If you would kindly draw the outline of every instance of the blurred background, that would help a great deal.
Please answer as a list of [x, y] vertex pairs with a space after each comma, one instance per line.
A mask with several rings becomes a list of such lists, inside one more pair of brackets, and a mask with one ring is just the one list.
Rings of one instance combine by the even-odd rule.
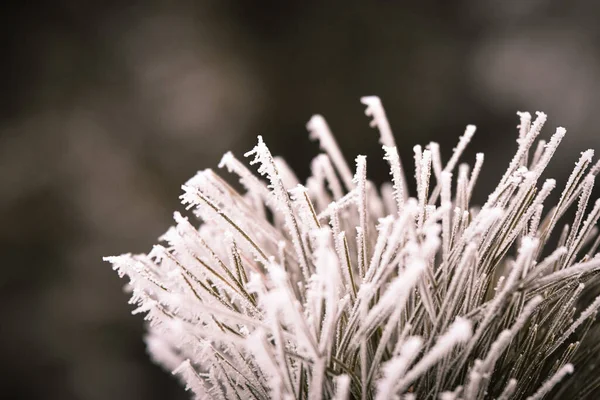
[[385, 0], [333, 2], [257, 0], [153, 1], [87, 1], [59, 0], [5, 3], [0, 14], [0, 241], [2, 269], [0, 275], [0, 397], [19, 399], [179, 399], [188, 397], [175, 380], [148, 361], [142, 341], [143, 325], [141, 317], [131, 315], [123, 283], [100, 257], [128, 252], [147, 252], [171, 223], [172, 212], [179, 207], [180, 185], [200, 169], [215, 167], [224, 151], [231, 150], [241, 158], [261, 133], [274, 154], [282, 155], [303, 179], [307, 178], [310, 160], [319, 150], [309, 139], [304, 126], [314, 112], [325, 115], [349, 161], [359, 153], [369, 155], [369, 176], [379, 183], [388, 177], [375, 130], [370, 130], [359, 97], [374, 94], [381, 96], [406, 165], [411, 158], [413, 145], [439, 141], [446, 161], [468, 122], [478, 125], [478, 133], [464, 159], [471, 162], [476, 151], [487, 152], [477, 199], [482, 201], [499, 177], [516, 148], [517, 111], [546, 111], [550, 118], [543, 135], [547, 139], [560, 124], [569, 132], [549, 173], [562, 185], [582, 149], [600, 148], [600, 3], [589, 0], [505, 0], [409, 1]]

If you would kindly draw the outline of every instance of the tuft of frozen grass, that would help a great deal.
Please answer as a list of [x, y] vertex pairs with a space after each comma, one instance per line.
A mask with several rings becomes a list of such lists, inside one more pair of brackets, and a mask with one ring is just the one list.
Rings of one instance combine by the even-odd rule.
[[[147, 346], [152, 359], [177, 375], [196, 398], [317, 400], [322, 399], [504, 399], [591, 398], [599, 394], [600, 378], [596, 365], [600, 350], [600, 330], [595, 320], [600, 304], [599, 201], [589, 204], [599, 163], [592, 165], [593, 151], [584, 152], [562, 190], [558, 205], [547, 205], [548, 196], [559, 185], [552, 179], [538, 182], [565, 134], [563, 127], [547, 140], [539, 139], [547, 115], [539, 113], [533, 122], [529, 113], [521, 113], [516, 153], [495, 189], [480, 208], [470, 204], [484, 161], [483, 154], [477, 154], [473, 168], [459, 162], [476, 129], [469, 124], [445, 165], [437, 143], [414, 147], [414, 173], [408, 173], [402, 165], [384, 108], [377, 96], [362, 97], [372, 127], [379, 129], [384, 159], [389, 162], [391, 180], [380, 188], [368, 180], [366, 156], [357, 156], [353, 174], [323, 116], [313, 116], [306, 126], [325, 152], [311, 162], [312, 175], [303, 186], [282, 158], [273, 157], [260, 136], [256, 147], [245, 155], [257, 166], [258, 176], [229, 152], [218, 165], [238, 178], [245, 192], [241, 194], [211, 170], [201, 171], [183, 186], [182, 202], [202, 223], [195, 224], [176, 212], [175, 223], [148, 254], [107, 257], [121, 277], [128, 276], [132, 303], [148, 322]], [[408, 177], [414, 177], [417, 190], [413, 198], [406, 187]], [[566, 217], [569, 207], [576, 211], [572, 221]]]

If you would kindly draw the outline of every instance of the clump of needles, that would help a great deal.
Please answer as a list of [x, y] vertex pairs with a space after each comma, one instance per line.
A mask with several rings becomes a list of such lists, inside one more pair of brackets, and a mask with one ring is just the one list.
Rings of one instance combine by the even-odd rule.
[[[547, 141], [538, 139], [547, 116], [539, 111], [534, 121], [529, 113], [519, 113], [518, 148], [502, 177], [483, 205], [474, 207], [470, 202], [485, 159], [478, 153], [472, 167], [459, 161], [476, 128], [468, 125], [449, 160], [444, 165], [437, 142], [414, 147], [414, 173], [403, 168], [389, 124], [379, 98], [372, 96], [362, 98], [372, 126], [378, 128], [385, 160], [389, 163], [391, 181], [379, 187], [367, 179], [366, 156], [357, 156], [354, 168], [347, 164], [324, 118], [315, 114], [307, 125], [311, 138], [318, 140], [323, 152], [311, 161], [312, 176], [303, 185], [283, 160], [272, 155], [260, 136], [256, 147], [246, 154], [258, 175], [229, 152], [218, 166], [235, 175], [245, 190], [241, 194], [210, 169], [199, 172], [183, 186], [182, 201], [202, 223], [196, 224], [175, 212], [176, 225], [168, 230], [148, 254], [107, 257], [121, 276], [128, 276], [132, 302], [148, 321], [147, 347], [152, 358], [178, 376], [197, 399], [275, 399], [298, 400], [343, 399], [379, 400], [390, 399], [490, 399], [595, 398], [600, 392], [600, 374], [595, 364], [600, 354], [600, 330], [595, 319], [600, 305], [600, 260], [597, 222], [600, 217], [600, 199], [591, 205], [590, 198], [600, 163], [593, 164], [593, 150], [583, 151], [564, 187], [558, 188], [554, 179], [539, 180], [566, 133], [561, 127]], [[551, 191], [561, 190], [557, 205], [546, 204]], [[408, 178], [417, 180], [413, 198], [407, 189]]]

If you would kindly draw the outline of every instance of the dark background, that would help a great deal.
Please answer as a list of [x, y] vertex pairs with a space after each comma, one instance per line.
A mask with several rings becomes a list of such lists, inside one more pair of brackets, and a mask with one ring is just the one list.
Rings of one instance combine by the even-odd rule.
[[142, 341], [142, 318], [131, 316], [123, 284], [101, 256], [147, 251], [171, 223], [172, 212], [177, 209], [181, 184], [198, 170], [216, 166], [221, 155], [229, 149], [241, 157], [262, 133], [273, 153], [284, 156], [302, 179], [306, 178], [310, 159], [319, 149], [308, 140], [305, 124], [313, 113], [325, 114], [349, 161], [358, 153], [369, 155], [369, 175], [378, 183], [388, 177], [375, 130], [370, 130], [359, 97], [377, 93], [383, 100], [405, 163], [412, 158], [413, 145], [439, 141], [445, 161], [468, 122], [480, 128], [464, 160], [472, 162], [475, 151], [487, 152], [477, 200], [484, 200], [515, 150], [517, 110], [546, 111], [550, 120], [543, 136], [547, 139], [557, 125], [565, 125], [569, 132], [549, 172], [562, 184], [581, 151], [593, 146], [600, 150], [600, 2], [590, 1], [508, 0], [319, 2], [315, 1], [221, 0], [192, 2], [59, 0], [52, 2], [16, 2], [0, 10], [0, 255], [0, 397], [30, 399], [173, 399], [188, 398], [175, 380], [148, 361]]

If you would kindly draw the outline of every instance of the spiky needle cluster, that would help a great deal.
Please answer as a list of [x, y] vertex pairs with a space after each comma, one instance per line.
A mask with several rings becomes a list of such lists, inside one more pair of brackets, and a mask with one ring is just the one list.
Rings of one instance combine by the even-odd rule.
[[[566, 131], [559, 127], [549, 141], [537, 140], [547, 115], [520, 113], [518, 149], [498, 185], [482, 207], [471, 207], [470, 201], [483, 161], [483, 154], [477, 154], [473, 169], [458, 161], [476, 129], [469, 125], [445, 166], [436, 143], [414, 147], [416, 198], [409, 197], [406, 179], [387, 118], [378, 97], [365, 97], [366, 113], [378, 129], [392, 179], [379, 189], [366, 178], [366, 158], [358, 155], [353, 175], [324, 119], [316, 114], [307, 125], [312, 139], [317, 139], [324, 152], [312, 161], [312, 175], [303, 186], [283, 160], [274, 158], [259, 136], [257, 146], [246, 154], [268, 182], [259, 179], [229, 152], [219, 165], [238, 176], [245, 193], [240, 194], [211, 170], [201, 171], [183, 186], [182, 202], [203, 222], [198, 229], [177, 212], [175, 227], [170, 228], [148, 255], [125, 255], [107, 258], [121, 276], [128, 275], [132, 300], [149, 322], [147, 345], [154, 360], [179, 375], [196, 398], [235, 399], [458, 399], [585, 398], [600, 386], [600, 375], [594, 367], [600, 344], [594, 320], [600, 304], [597, 294], [600, 238], [596, 224], [600, 215], [600, 200], [586, 210], [600, 164], [591, 165], [593, 150], [583, 151], [554, 208], [544, 203], [556, 183], [550, 178], [539, 187], [538, 182]], [[570, 224], [559, 228], [559, 222], [573, 203], [577, 211]], [[557, 247], [548, 249], [547, 242], [558, 235]]]

